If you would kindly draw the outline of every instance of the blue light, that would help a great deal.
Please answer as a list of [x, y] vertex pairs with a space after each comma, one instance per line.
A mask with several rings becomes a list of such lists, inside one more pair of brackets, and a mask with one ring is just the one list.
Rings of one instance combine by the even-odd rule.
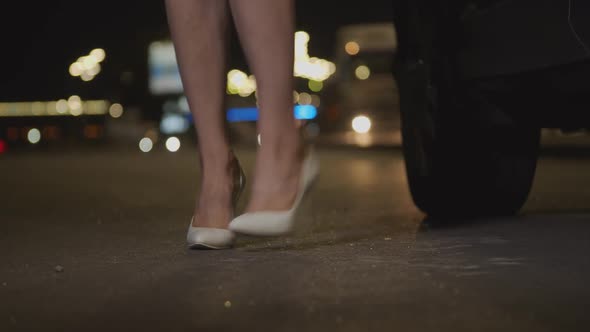
[[258, 112], [257, 108], [253, 107], [245, 107], [241, 108], [232, 108], [228, 110], [227, 115], [227, 120], [230, 122], [237, 122], [256, 121], [258, 118]]
[[160, 125], [160, 131], [167, 135], [180, 134], [185, 133], [189, 129], [190, 125], [190, 119], [186, 116], [182, 114], [169, 113], [165, 113], [162, 118]]
[[[237, 122], [258, 121], [258, 109], [254, 107], [244, 107], [242, 108], [232, 108], [228, 110], [227, 115], [227, 120], [230, 122]], [[305, 120], [309, 120], [313, 119], [317, 117], [317, 108], [312, 105], [297, 105], [294, 109], [294, 114], [296, 119]]]
[[317, 110], [315, 106], [311, 105], [297, 105], [295, 108], [295, 116], [297, 119], [304, 120], [310, 120], [316, 118], [317, 114]]

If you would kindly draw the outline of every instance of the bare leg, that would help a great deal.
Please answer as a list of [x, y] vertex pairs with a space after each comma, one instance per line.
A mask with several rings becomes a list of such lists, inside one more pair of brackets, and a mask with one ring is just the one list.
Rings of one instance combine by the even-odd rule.
[[297, 193], [297, 188], [302, 158], [302, 145], [298, 129], [293, 114], [293, 85], [294, 43], [294, 0], [230, 0], [231, 9], [241, 42], [250, 65], [256, 76], [260, 109], [260, 117], [257, 125], [263, 142], [258, 152], [251, 198], [247, 208], [248, 212], [268, 210], [285, 210], [291, 207]]
[[184, 89], [194, 118], [198, 138], [201, 169], [201, 185], [199, 197], [196, 204], [193, 226], [204, 227], [226, 228], [232, 216], [232, 205], [231, 198], [233, 157], [226, 132], [223, 112], [225, 91], [225, 68], [228, 18], [229, 14], [227, 0], [166, 0], [168, 18], [182, 77]]

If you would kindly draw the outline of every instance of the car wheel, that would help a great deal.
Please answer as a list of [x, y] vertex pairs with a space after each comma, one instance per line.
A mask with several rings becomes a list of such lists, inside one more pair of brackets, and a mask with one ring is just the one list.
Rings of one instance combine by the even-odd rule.
[[[457, 80], [452, 51], [437, 44], [436, 25], [430, 20], [424, 24], [424, 17], [411, 17], [404, 22], [410, 22], [414, 26], [398, 28], [404, 35], [400, 41], [401, 56], [396, 61], [396, 78], [399, 86], [404, 157], [410, 190], [415, 203], [422, 211], [433, 217], [468, 217], [510, 215], [516, 214], [526, 201], [531, 188], [536, 168], [540, 136], [540, 129], [510, 116], [497, 107], [470, 83]], [[403, 39], [414, 39], [410, 44], [417, 47], [404, 51]]]

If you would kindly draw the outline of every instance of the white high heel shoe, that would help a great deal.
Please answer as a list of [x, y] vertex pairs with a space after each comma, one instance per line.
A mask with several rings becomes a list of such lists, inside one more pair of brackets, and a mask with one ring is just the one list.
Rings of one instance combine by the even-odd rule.
[[229, 230], [239, 233], [257, 236], [276, 236], [288, 234], [292, 230], [294, 223], [296, 210], [299, 206], [304, 195], [319, 173], [319, 163], [311, 149], [307, 153], [303, 162], [299, 182], [297, 195], [292, 207], [288, 210], [284, 211], [265, 211], [246, 213], [235, 218], [229, 225]]
[[[200, 227], [193, 227], [194, 215], [189, 226], [187, 237], [187, 241], [189, 249], [227, 249], [232, 247], [235, 241], [235, 234], [231, 231], [227, 229]], [[240, 196], [244, 189], [245, 185], [245, 176], [242, 169], [236, 159], [237, 167], [233, 177], [234, 179], [234, 190], [232, 194], [232, 201], [234, 209]]]

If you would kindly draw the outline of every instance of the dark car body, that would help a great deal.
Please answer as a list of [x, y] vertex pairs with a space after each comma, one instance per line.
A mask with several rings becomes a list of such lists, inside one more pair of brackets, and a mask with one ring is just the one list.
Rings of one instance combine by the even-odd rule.
[[[510, 107], [541, 127], [590, 127], [590, 28], [590, 1], [582, 0], [486, 0], [428, 1], [418, 0], [426, 11], [432, 10], [426, 15], [439, 15], [441, 3], [445, 8], [445, 17], [438, 17], [437, 28], [445, 33], [450, 52], [456, 52], [455, 60], [463, 79], [476, 82], [485, 90], [498, 93], [499, 99], [509, 99]], [[404, 24], [396, 24], [401, 46], [399, 52], [401, 57], [409, 50], [402, 45], [408, 44], [410, 49], [415, 42], [406, 38], [413, 38], [404, 29]], [[404, 23], [409, 5], [403, 1], [393, 1], [395, 21]]]
[[424, 0], [399, 0], [393, 2], [394, 20], [398, 36], [398, 48], [395, 58], [394, 74], [399, 85], [403, 144], [410, 189], [416, 205], [429, 215], [454, 216], [510, 215], [516, 213], [526, 200], [533, 182], [538, 156], [541, 128], [558, 128], [570, 130], [590, 128], [590, 2], [585, 0], [468, 0], [446, 1]]

